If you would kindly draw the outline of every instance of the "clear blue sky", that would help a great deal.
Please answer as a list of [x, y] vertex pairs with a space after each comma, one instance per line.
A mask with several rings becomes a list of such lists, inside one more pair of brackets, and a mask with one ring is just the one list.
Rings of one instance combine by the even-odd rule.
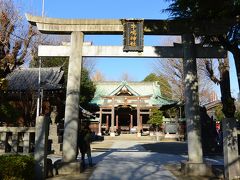
[[[54, 0], [45, 0], [45, 16], [51, 17], [64, 18], [96, 18], [100, 19], [103, 18], [110, 19], [115, 18], [119, 19], [122, 18], [133, 18], [156, 19], [167, 19], [167, 14], [163, 14], [161, 11], [167, 7], [165, 0], [119, 0], [70, 0], [66, 1]], [[100, 58], [96, 60], [96, 69], [102, 72], [108, 80], [119, 80], [123, 73], [128, 73], [131, 78], [136, 81], [140, 81], [144, 79], [147, 75], [153, 71], [153, 67], [152, 69], [154, 59], [124, 59]], [[122, 36], [86, 36], [84, 41], [92, 41], [96, 45], [122, 45]], [[20, 3], [23, 11], [32, 13], [32, 14], [41, 16], [42, 4], [42, 0], [15, 0]], [[235, 68], [232, 57], [231, 55], [230, 58], [231, 80], [232, 91], [235, 97], [238, 91], [236, 75]], [[144, 41], [145, 45], [160, 45], [161, 41], [162, 41], [160, 37], [152, 36], [145, 36]]]

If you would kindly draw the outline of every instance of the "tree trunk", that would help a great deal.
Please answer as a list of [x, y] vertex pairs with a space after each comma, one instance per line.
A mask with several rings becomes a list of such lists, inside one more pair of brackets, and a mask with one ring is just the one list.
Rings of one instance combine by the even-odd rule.
[[229, 63], [228, 58], [225, 58], [223, 64], [222, 62], [219, 68], [220, 68], [221, 76], [220, 84], [221, 96], [222, 94], [221, 100], [223, 105], [223, 109], [222, 110], [225, 116], [225, 117], [229, 118], [233, 118], [236, 109], [235, 107], [234, 100], [231, 95], [230, 85], [229, 68]]
[[233, 49], [233, 51], [231, 51], [233, 55], [235, 63], [236, 71], [238, 80], [239, 94], [240, 92], [240, 50], [236, 44]]
[[232, 43], [228, 42], [230, 41], [225, 38], [227, 37], [222, 36], [218, 36], [218, 38], [220, 45], [222, 45], [226, 50], [231, 52], [233, 55], [233, 56], [235, 63], [236, 70], [238, 81], [239, 93], [240, 91], [240, 50], [237, 43], [236, 42], [232, 44]]

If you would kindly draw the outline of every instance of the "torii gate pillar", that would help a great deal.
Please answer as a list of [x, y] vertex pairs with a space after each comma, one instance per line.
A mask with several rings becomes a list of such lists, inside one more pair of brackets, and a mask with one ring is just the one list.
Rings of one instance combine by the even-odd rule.
[[195, 40], [192, 34], [182, 34], [183, 52], [184, 55], [183, 60], [184, 81], [185, 85], [184, 87], [185, 101], [185, 112], [187, 128], [188, 150], [188, 161], [182, 163], [182, 171], [186, 174], [195, 176], [202, 175], [212, 175], [211, 167], [203, 162], [203, 156], [201, 138], [201, 127], [200, 123], [199, 104], [198, 87], [197, 66], [196, 61]]
[[80, 86], [81, 75], [82, 57], [83, 36], [84, 36], [82, 32], [72, 32], [71, 35], [71, 48], [69, 61], [68, 74], [67, 88], [66, 97], [65, 116], [64, 125], [63, 151], [63, 161], [66, 162], [72, 162], [76, 160], [78, 148], [77, 145], [78, 132], [79, 118], [79, 105], [78, 107], [79, 102]]

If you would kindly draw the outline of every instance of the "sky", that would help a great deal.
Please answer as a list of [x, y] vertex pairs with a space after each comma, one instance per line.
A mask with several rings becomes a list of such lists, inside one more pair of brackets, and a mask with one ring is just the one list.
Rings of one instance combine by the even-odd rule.
[[[152, 19], [168, 19], [168, 14], [162, 12], [168, 5], [165, 0], [116, 0], [51, 0], [44, 0], [45, 7], [44, 8], [44, 15], [48, 17], [63, 18], [77, 18], [118, 19], [129, 18]], [[109, 58], [98, 58], [94, 60], [96, 63], [96, 70], [101, 71], [107, 80], [115, 80], [113, 81], [121, 80], [123, 74], [127, 73], [132, 80], [137, 81], [143, 80], [146, 76], [154, 71], [153, 64], [156, 59], [144, 59], [140, 58], [138, 59], [130, 58], [132, 59], [123, 58], [125, 59]], [[84, 41], [91, 41], [95, 45], [122, 45], [122, 36], [112, 36], [108, 35], [102, 36], [98, 36], [88, 35], [90, 36], [85, 36]], [[27, 12], [36, 15], [41, 16], [42, 10], [42, 0], [15, 0], [19, 5], [22, 12]], [[231, 87], [234, 97], [237, 97], [238, 89], [234, 62], [232, 56], [230, 55]], [[156, 36], [144, 36], [144, 45], [161, 45], [164, 40], [162, 37]], [[217, 90], [219, 96], [219, 87]]]

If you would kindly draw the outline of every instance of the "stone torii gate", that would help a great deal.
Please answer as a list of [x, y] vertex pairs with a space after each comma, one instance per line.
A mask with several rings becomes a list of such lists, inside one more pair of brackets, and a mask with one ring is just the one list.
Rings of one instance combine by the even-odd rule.
[[[178, 21], [156, 20], [144, 20], [144, 25], [143, 30], [145, 35], [180, 35], [182, 38], [182, 44], [174, 44], [174, 46], [159, 46], [155, 47], [151, 46], [145, 46], [142, 52], [123, 52], [123, 46], [91, 46], [83, 44], [85, 34], [123, 34], [123, 25], [121, 20], [93, 19], [58, 19], [26, 15], [28, 20], [32, 25], [36, 26], [40, 32], [47, 34], [66, 34], [71, 35], [71, 42], [69, 46], [39, 46], [39, 56], [69, 56], [69, 66], [67, 86], [64, 129], [63, 152], [63, 161], [67, 167], [76, 160], [77, 150], [77, 135], [78, 137], [79, 110], [78, 105], [79, 101], [82, 57], [126, 57], [149, 58], [183, 58], [184, 66], [185, 90], [185, 113], [187, 124], [188, 146], [188, 162], [186, 165], [190, 171], [200, 175], [205, 174], [207, 170], [207, 166], [203, 162], [202, 148], [200, 136], [199, 110], [198, 85], [197, 77], [196, 58], [221, 58], [226, 57], [226, 53], [222, 48], [205, 47], [195, 44], [195, 39], [192, 33], [194, 30], [189, 30], [188, 25]], [[220, 33], [225, 30], [223, 26], [215, 32], [214, 27], [204, 24], [203, 29], [197, 30], [199, 32], [203, 32], [203, 34]]]

